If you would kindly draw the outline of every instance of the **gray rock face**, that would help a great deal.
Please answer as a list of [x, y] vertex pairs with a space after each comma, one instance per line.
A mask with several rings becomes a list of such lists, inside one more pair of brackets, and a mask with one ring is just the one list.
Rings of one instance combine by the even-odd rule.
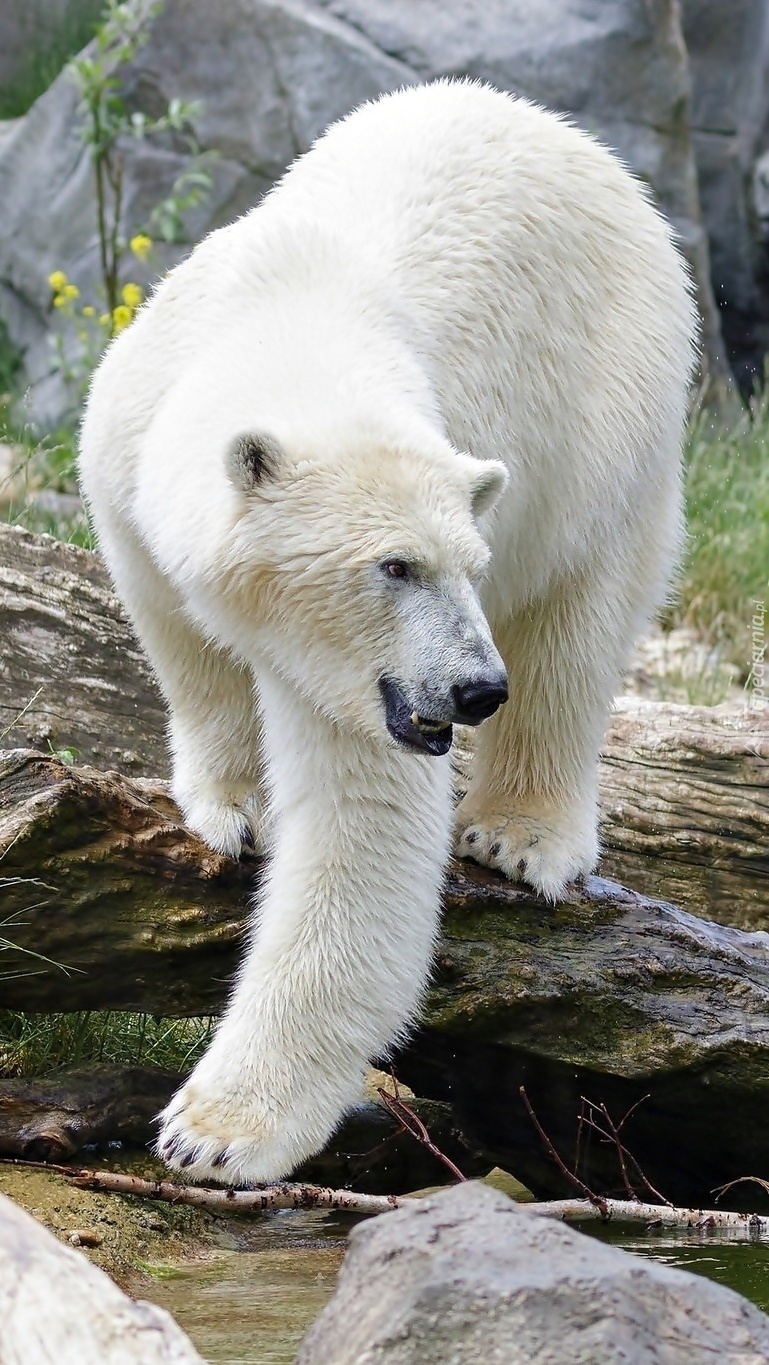
[[[697, 278], [710, 370], [724, 373], [718, 319], [709, 280], [708, 249], [699, 214], [697, 184], [688, 126], [688, 66], [676, 0], [491, 0], [482, 7], [446, 0], [230, 0], [220, 7], [203, 0], [169, 0], [127, 79], [132, 98], [153, 112], [174, 96], [204, 101], [196, 129], [201, 146], [220, 150], [213, 195], [188, 221], [191, 242], [251, 206], [327, 124], [381, 91], [446, 74], [472, 76], [573, 114], [581, 125], [602, 136], [647, 181], [678, 230]], [[55, 416], [63, 397], [51, 379], [47, 276], [53, 269], [64, 269], [88, 293], [98, 280], [92, 167], [77, 135], [77, 98], [66, 72], [0, 144], [0, 314], [6, 318], [14, 341], [24, 346], [35, 414]], [[143, 226], [152, 207], [166, 192], [182, 164], [177, 148], [132, 144], [126, 147], [125, 224], [133, 231]], [[167, 266], [182, 253], [174, 249], [162, 251], [154, 265]]]
[[528, 1213], [501, 1194], [466, 1183], [355, 1228], [335, 1294], [302, 1343], [295, 1365], [578, 1365], [643, 1362], [647, 1365], [687, 1365], [706, 1360], [725, 1365], [757, 1365], [769, 1359], [769, 1318], [736, 1293], [690, 1273], [672, 1269], [603, 1244], [558, 1223]]
[[769, 224], [767, 199], [766, 164], [756, 169], [757, 157], [769, 146], [769, 8], [763, 0], [683, 0], [682, 15], [692, 74], [692, 137], [698, 173], [702, 211], [710, 243], [713, 287], [722, 312], [723, 329], [737, 377], [747, 389], [761, 369], [763, 355], [769, 348]]

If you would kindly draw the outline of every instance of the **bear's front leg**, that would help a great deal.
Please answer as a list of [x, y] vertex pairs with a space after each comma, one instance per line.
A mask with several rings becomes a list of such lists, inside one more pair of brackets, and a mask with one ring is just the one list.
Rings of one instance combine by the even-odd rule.
[[524, 881], [549, 900], [555, 901], [572, 881], [593, 871], [599, 854], [597, 786], [598, 756], [613, 697], [619, 684], [623, 662], [634, 633], [631, 613], [612, 606], [606, 586], [576, 579], [514, 617], [494, 624], [494, 637], [508, 671], [509, 701], [480, 731], [469, 786], [455, 813], [456, 853], [499, 871], [513, 881]]
[[290, 692], [276, 679], [264, 710], [268, 758], [276, 808], [277, 844], [257, 909], [255, 930], [230, 1003], [208, 1051], [163, 1114], [158, 1149], [164, 1160], [199, 1180], [214, 1179], [233, 1184], [278, 1181], [326, 1144], [345, 1112], [360, 1099], [365, 1068], [403, 1029], [417, 1008], [430, 963], [451, 826], [450, 769], [448, 759], [423, 759], [342, 734], [297, 697], [276, 709], [275, 696]]

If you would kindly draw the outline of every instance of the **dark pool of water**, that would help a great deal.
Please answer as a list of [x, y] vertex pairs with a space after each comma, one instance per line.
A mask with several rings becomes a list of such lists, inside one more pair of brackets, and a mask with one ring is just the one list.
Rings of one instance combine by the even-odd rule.
[[590, 1228], [591, 1234], [625, 1250], [661, 1261], [670, 1266], [702, 1275], [738, 1292], [769, 1314], [769, 1243], [759, 1243], [735, 1236], [730, 1240], [728, 1233], [719, 1232], [716, 1240], [708, 1233], [698, 1233], [669, 1231], [663, 1234], [645, 1234], [627, 1225], [615, 1226]]

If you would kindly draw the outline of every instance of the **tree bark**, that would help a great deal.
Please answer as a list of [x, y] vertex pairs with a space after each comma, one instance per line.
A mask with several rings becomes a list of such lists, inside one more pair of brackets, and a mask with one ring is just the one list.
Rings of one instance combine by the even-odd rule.
[[179, 1082], [178, 1075], [150, 1066], [123, 1066], [93, 1062], [88, 1065], [38, 1079], [13, 1079], [0, 1081], [0, 1156], [57, 1162], [68, 1158], [88, 1144], [117, 1140], [143, 1144], [153, 1137], [155, 1116], [167, 1103]]
[[5, 747], [36, 747], [46, 751], [73, 748], [83, 761], [139, 775], [163, 776], [167, 772], [164, 707], [149, 667], [137, 643], [97, 555], [12, 525], [0, 525], [0, 736]]
[[[604, 852], [603, 870], [618, 880], [672, 900], [708, 918], [758, 929], [769, 922], [769, 713], [733, 703], [714, 708], [680, 706], [623, 699], [609, 723], [601, 768], [601, 799]], [[134, 777], [163, 778], [167, 773], [164, 708], [158, 690], [96, 555], [14, 527], [0, 526], [0, 730], [5, 746], [35, 747], [45, 751], [75, 748], [82, 763], [116, 768]], [[189, 878], [198, 905], [212, 877], [219, 894], [226, 885], [237, 903], [248, 874], [222, 867], [195, 841], [186, 851], [204, 866]], [[143, 881], [137, 891], [163, 906], [162, 889]], [[114, 786], [112, 811], [135, 798]], [[143, 842], [160, 836], [150, 815]], [[152, 803], [164, 800], [160, 786], [152, 787]], [[165, 844], [184, 839], [176, 816], [177, 831]], [[32, 850], [23, 875], [29, 875], [36, 858]], [[108, 818], [101, 835], [110, 842]]]

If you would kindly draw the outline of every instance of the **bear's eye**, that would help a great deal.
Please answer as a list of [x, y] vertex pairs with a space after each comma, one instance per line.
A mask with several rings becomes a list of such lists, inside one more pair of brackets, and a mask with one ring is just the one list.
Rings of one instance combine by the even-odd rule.
[[388, 578], [406, 580], [410, 575], [410, 571], [408, 565], [401, 560], [394, 559], [385, 561], [381, 566], [382, 570]]

